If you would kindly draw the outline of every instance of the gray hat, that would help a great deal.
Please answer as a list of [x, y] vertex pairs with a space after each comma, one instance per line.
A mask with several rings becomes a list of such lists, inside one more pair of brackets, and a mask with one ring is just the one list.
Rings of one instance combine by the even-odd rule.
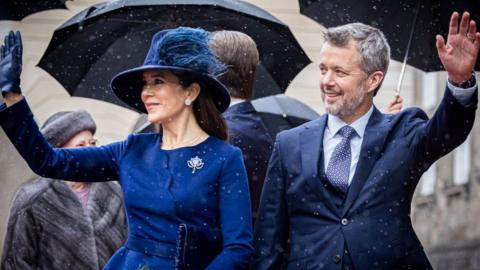
[[77, 111], [70, 111], [58, 112], [49, 117], [46, 121], [41, 128], [41, 132], [45, 138], [52, 146], [57, 147], [61, 147], [73, 137], [77, 134], [83, 131], [87, 130], [92, 132], [94, 135], [96, 131], [96, 125], [92, 117], [87, 111], [83, 110], [79, 110]]

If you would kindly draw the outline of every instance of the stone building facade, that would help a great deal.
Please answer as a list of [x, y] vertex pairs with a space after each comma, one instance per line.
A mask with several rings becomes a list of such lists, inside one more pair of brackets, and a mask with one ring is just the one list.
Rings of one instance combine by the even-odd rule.
[[[449, 154], [435, 163], [423, 177], [416, 191], [414, 198], [412, 219], [417, 233], [426, 250], [436, 270], [450, 270], [454, 269], [471, 270], [480, 270], [480, 152], [476, 151], [480, 146], [480, 125], [478, 119], [480, 115], [477, 111], [477, 119], [472, 132], [466, 142]], [[431, 115], [443, 94], [446, 77], [445, 73], [434, 73], [422, 75], [417, 89], [423, 89], [414, 96], [415, 103], [419, 105]], [[477, 81], [480, 79], [477, 74]]]

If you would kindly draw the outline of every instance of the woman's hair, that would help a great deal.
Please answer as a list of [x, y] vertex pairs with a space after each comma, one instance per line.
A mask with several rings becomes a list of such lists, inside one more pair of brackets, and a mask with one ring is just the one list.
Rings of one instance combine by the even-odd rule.
[[200, 85], [201, 90], [199, 95], [192, 105], [194, 114], [197, 121], [200, 126], [206, 133], [210, 135], [218, 138], [222, 140], [227, 140], [228, 136], [228, 131], [227, 126], [220, 112], [216, 106], [211, 96], [209, 91], [206, 90], [206, 86], [202, 82], [201, 80], [195, 78], [193, 74], [188, 72], [175, 70], [170, 70], [174, 75], [178, 77], [180, 85], [185, 88], [196, 82]]

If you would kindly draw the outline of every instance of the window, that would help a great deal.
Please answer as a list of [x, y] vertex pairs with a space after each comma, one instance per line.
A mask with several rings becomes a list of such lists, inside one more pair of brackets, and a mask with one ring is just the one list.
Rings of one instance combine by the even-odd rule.
[[421, 106], [426, 112], [433, 110], [437, 105], [437, 91], [439, 86], [438, 85], [438, 78], [437, 73], [433, 72], [428, 73], [424, 74], [422, 82], [422, 90], [423, 88], [421, 100], [422, 102]]
[[453, 177], [453, 181], [454, 185], [460, 185], [464, 184], [468, 182], [470, 173], [471, 165], [471, 139], [469, 135], [466, 141], [456, 149], [454, 151]]
[[435, 163], [431, 165], [429, 169], [423, 174], [420, 184], [421, 184], [420, 189], [420, 195], [424, 196], [428, 196], [433, 194], [435, 189], [435, 185], [437, 176], [437, 172], [436, 167], [437, 167], [437, 163], [435, 161]]

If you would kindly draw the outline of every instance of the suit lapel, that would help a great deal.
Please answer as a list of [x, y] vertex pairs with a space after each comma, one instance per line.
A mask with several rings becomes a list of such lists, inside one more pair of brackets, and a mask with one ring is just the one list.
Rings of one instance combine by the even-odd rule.
[[338, 216], [338, 209], [334, 204], [327, 191], [322, 184], [321, 177], [323, 177], [324, 172], [323, 149], [323, 137], [326, 126], [327, 118], [327, 113], [305, 128], [300, 137], [302, 163], [302, 173], [305, 177], [307, 183], [322, 200], [328, 208], [330, 208]]
[[356, 168], [355, 173], [349, 188], [343, 210], [342, 216], [344, 216], [350, 208], [358, 196], [373, 167], [380, 155], [384, 146], [389, 130], [386, 126], [388, 122], [378, 110], [374, 106], [374, 110], [369, 120], [365, 131], [358, 162]]

